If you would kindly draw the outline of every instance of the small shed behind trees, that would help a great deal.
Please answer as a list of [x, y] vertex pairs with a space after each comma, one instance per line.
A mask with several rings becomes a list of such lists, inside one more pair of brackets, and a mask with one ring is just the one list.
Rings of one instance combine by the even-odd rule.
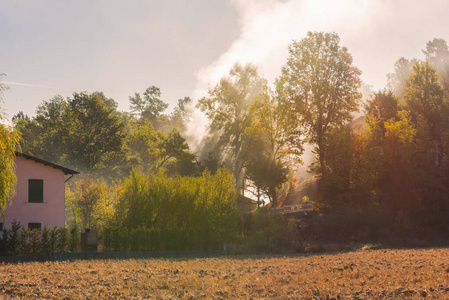
[[98, 248], [98, 234], [97, 230], [93, 229], [85, 229], [85, 233], [81, 233], [81, 251], [83, 252], [90, 251], [97, 252]]

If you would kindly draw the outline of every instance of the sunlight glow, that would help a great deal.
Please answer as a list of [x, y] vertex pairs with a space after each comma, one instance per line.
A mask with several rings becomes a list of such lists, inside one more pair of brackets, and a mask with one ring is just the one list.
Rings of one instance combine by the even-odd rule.
[[[281, 67], [285, 64], [288, 53], [288, 45], [294, 40], [299, 40], [306, 36], [308, 31], [319, 31], [338, 32], [342, 40], [346, 31], [360, 31], [369, 24], [371, 12], [378, 10], [376, 5], [364, 0], [360, 1], [352, 0], [333, 1], [325, 0], [255, 1], [245, 1], [236, 0], [232, 1], [239, 13], [241, 25], [241, 35], [233, 44], [228, 51], [219, 57], [214, 63], [201, 69], [197, 74], [197, 86], [191, 97], [195, 99], [205, 96], [208, 90], [217, 84], [221, 78], [227, 74], [235, 62], [246, 63], [251, 62], [259, 67], [260, 74], [268, 80], [268, 84], [272, 85], [276, 77], [280, 75]], [[187, 127], [187, 135], [201, 139], [206, 132], [207, 125], [203, 123], [206, 119], [198, 114]]]

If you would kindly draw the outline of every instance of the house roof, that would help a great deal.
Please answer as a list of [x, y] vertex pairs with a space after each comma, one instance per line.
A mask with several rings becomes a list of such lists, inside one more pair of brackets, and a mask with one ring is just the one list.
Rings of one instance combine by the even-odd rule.
[[41, 163], [48, 166], [58, 169], [63, 171], [65, 175], [74, 174], [79, 174], [80, 172], [61, 166], [44, 160], [27, 154], [16, 151], [16, 156], [18, 156], [35, 161], [36, 162]]
[[237, 201], [242, 202], [240, 203], [253, 204], [257, 204], [257, 201], [247, 197], [239, 194], [238, 196], [237, 194]]

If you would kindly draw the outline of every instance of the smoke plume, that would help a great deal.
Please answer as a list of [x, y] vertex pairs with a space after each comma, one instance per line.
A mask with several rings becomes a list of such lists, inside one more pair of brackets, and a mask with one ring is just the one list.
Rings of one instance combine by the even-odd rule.
[[[275, 1], [271, 0], [259, 1], [252, 0], [244, 1], [232, 0], [233, 4], [238, 13], [241, 32], [239, 38], [235, 41], [227, 52], [223, 54], [212, 64], [203, 68], [197, 72], [197, 86], [192, 95], [192, 99], [198, 99], [206, 95], [209, 89], [215, 86], [223, 76], [227, 74], [235, 62], [239, 62], [243, 64], [250, 62], [258, 66], [261, 75], [267, 79], [269, 83], [273, 83], [275, 78], [279, 76], [282, 65], [285, 64], [288, 53], [288, 46], [294, 39], [298, 40], [306, 36], [308, 31], [329, 31], [352, 30], [353, 26], [343, 25], [349, 20], [360, 26], [369, 21], [363, 16], [364, 11], [374, 9], [365, 1], [346, 0], [342, 1], [308, 0], [302, 1], [297, 0], [283, 1]], [[201, 112], [194, 108], [195, 104], [194, 100], [191, 107], [193, 111], [191, 120], [187, 125], [186, 135], [191, 146], [194, 151], [199, 149], [202, 139], [206, 136], [208, 128], [207, 118]]]

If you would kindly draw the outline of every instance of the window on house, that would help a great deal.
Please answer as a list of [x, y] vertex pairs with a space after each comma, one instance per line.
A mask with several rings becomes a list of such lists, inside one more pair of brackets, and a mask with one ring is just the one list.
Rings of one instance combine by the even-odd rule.
[[0, 222], [0, 231], [4, 230], [3, 229], [3, 224], [4, 223]]
[[28, 223], [28, 228], [31, 230], [36, 229], [41, 230], [41, 223]]
[[43, 203], [43, 180], [39, 179], [29, 179], [29, 188], [28, 193], [29, 203]]

